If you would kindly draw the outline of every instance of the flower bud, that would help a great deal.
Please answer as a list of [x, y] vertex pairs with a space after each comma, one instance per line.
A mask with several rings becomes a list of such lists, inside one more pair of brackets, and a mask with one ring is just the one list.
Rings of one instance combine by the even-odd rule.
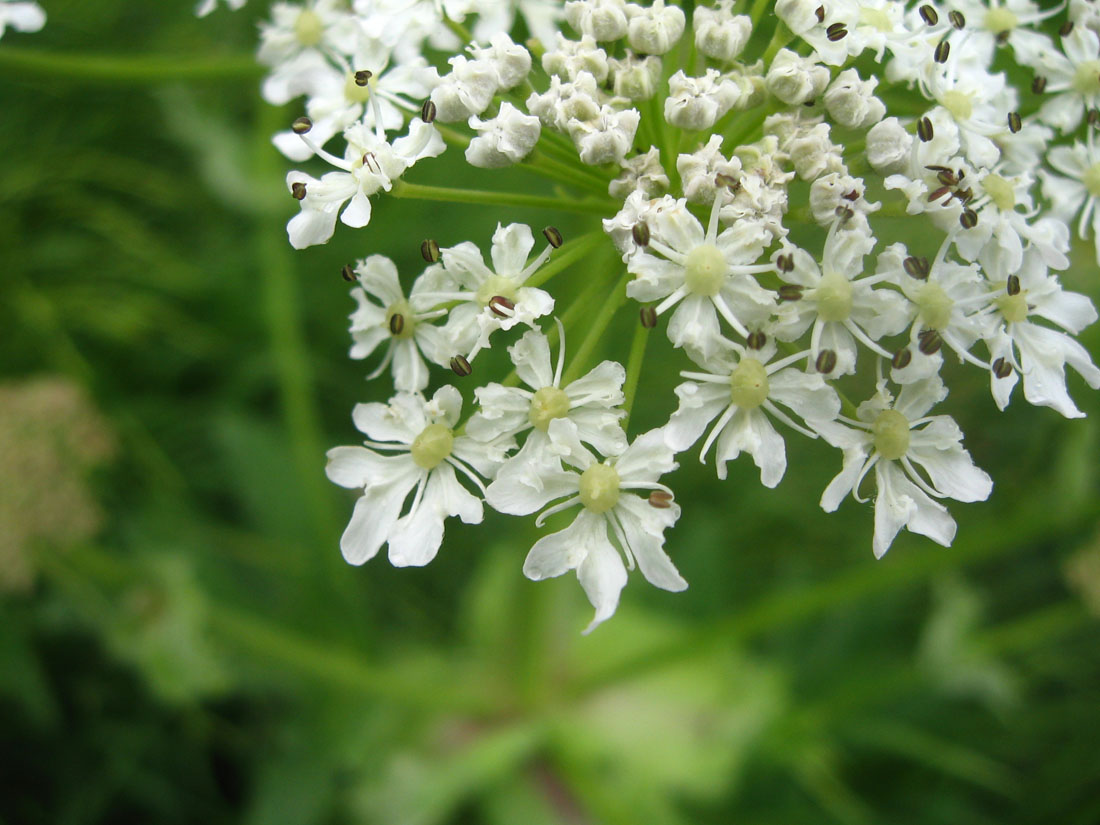
[[904, 171], [909, 159], [913, 138], [900, 123], [897, 118], [891, 117], [877, 123], [868, 131], [866, 141], [866, 150], [870, 166], [883, 175], [895, 174]]
[[665, 54], [679, 41], [684, 31], [686, 22], [684, 12], [677, 6], [666, 6], [663, 0], [655, 0], [654, 4], [647, 8], [631, 4], [626, 7], [629, 17], [627, 39], [632, 49], [641, 54]]
[[541, 124], [537, 117], [523, 113], [509, 102], [503, 102], [497, 116], [485, 122], [474, 116], [469, 119], [469, 126], [479, 133], [470, 142], [464, 155], [471, 165], [482, 168], [500, 168], [519, 162], [531, 152], [538, 141], [541, 131]]
[[615, 96], [626, 98], [633, 101], [650, 99], [656, 91], [661, 80], [662, 66], [661, 58], [654, 56], [641, 57], [634, 55], [629, 55], [622, 60], [616, 59], [608, 60], [613, 77], [613, 91]]
[[803, 58], [788, 49], [781, 49], [773, 60], [768, 70], [765, 81], [768, 91], [781, 101], [793, 105], [798, 105], [814, 99], [823, 92], [830, 79], [829, 70], [811, 58]]
[[492, 36], [489, 47], [485, 48], [472, 47], [471, 51], [476, 61], [483, 61], [492, 67], [496, 73], [498, 89], [511, 89], [523, 82], [531, 71], [531, 55], [522, 45], [515, 44], [505, 32], [498, 32]]
[[836, 123], [850, 129], [866, 129], [881, 120], [885, 113], [885, 105], [873, 93], [878, 81], [874, 77], [862, 82], [856, 69], [847, 69], [839, 74], [824, 95], [824, 101], [827, 111]]
[[687, 77], [681, 69], [669, 79], [669, 95], [665, 102], [664, 113], [666, 121], [672, 125], [690, 131], [708, 130], [741, 99], [740, 87], [728, 79], [721, 77], [717, 70], [708, 69], [703, 77]]
[[714, 59], [727, 62], [735, 60], [742, 52], [752, 32], [751, 19], [745, 15], [733, 15], [731, 11], [732, 3], [727, 0], [723, 0], [716, 9], [696, 5], [693, 14], [693, 24], [696, 46], [699, 52]]
[[565, 4], [565, 19], [573, 29], [600, 42], [619, 40], [627, 34], [627, 22], [626, 5], [624, 0], [571, 0]]

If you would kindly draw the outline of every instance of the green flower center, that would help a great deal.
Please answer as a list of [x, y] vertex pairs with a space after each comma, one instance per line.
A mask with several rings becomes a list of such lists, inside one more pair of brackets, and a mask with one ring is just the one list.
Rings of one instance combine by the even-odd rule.
[[607, 464], [593, 464], [582, 473], [579, 484], [579, 496], [583, 505], [590, 511], [596, 514], [601, 514], [613, 508], [618, 502], [620, 495], [620, 478], [615, 468]]
[[1085, 171], [1082, 177], [1082, 181], [1086, 187], [1090, 195], [1094, 197], [1100, 197], [1100, 163], [1092, 166]]
[[732, 404], [744, 409], [754, 409], [759, 406], [767, 399], [769, 391], [769, 384], [765, 367], [756, 359], [749, 357], [743, 358], [730, 377], [730, 393]]
[[567, 414], [570, 404], [567, 394], [563, 390], [553, 386], [547, 386], [536, 391], [532, 399], [528, 418], [533, 427], [541, 431], [546, 432], [552, 420], [563, 417]]
[[1087, 96], [1100, 94], [1100, 60], [1083, 61], [1077, 66], [1072, 83], [1074, 89], [1081, 94]]
[[1028, 313], [1028, 307], [1024, 293], [1020, 292], [1015, 295], [1006, 295], [996, 299], [996, 303], [1005, 320], [1009, 322], [1021, 322], [1027, 319]]
[[872, 431], [875, 449], [882, 458], [890, 460], [899, 459], [907, 453], [910, 439], [910, 430], [908, 418], [895, 410], [889, 409], [879, 413], [872, 426]]
[[861, 7], [859, 11], [860, 21], [862, 24], [873, 27], [879, 31], [885, 33], [889, 33], [893, 31], [894, 27], [890, 18], [883, 10], [865, 7]]
[[728, 265], [723, 254], [716, 245], [707, 243], [694, 248], [687, 256], [685, 263], [685, 286], [691, 293], [711, 297], [718, 294], [728, 273]]
[[939, 284], [930, 282], [922, 286], [917, 295], [915, 301], [924, 327], [939, 331], [944, 329], [949, 325], [954, 303]]
[[369, 98], [377, 83], [377, 75], [372, 76], [365, 85], [359, 85], [356, 81], [354, 72], [347, 74], [344, 90], [345, 97], [349, 102], [356, 103], [365, 103]]
[[479, 304], [483, 307], [488, 305], [494, 296], [501, 296], [514, 303], [516, 299], [517, 286], [514, 279], [504, 276], [494, 274], [485, 280], [478, 289], [476, 293], [476, 298]]
[[996, 174], [988, 174], [981, 180], [982, 186], [997, 207], [1003, 211], [1010, 211], [1014, 209], [1016, 204], [1014, 188], [1011, 182]]
[[310, 9], [303, 9], [297, 17], [294, 28], [295, 35], [301, 45], [308, 48], [315, 46], [321, 41], [324, 31], [323, 22], [320, 16]]
[[414, 462], [420, 467], [426, 470], [431, 470], [447, 458], [451, 453], [454, 439], [452, 431], [442, 423], [434, 423], [427, 426], [413, 441], [410, 452]]
[[940, 102], [951, 114], [955, 120], [960, 121], [968, 120], [972, 116], [973, 110], [972, 99], [968, 94], [955, 90], [949, 90], [942, 95]]
[[1014, 30], [1018, 24], [1018, 17], [1011, 11], [1002, 7], [988, 9], [984, 18], [984, 28], [996, 36]]
[[[391, 305], [386, 311], [385, 325], [392, 337], [399, 339], [407, 339], [413, 336], [416, 323], [412, 309], [406, 300], [401, 300]], [[400, 316], [401, 321], [395, 321], [395, 316]]]
[[851, 312], [853, 300], [851, 282], [841, 274], [827, 270], [816, 289], [815, 294], [818, 306], [818, 316], [825, 321], [842, 321], [847, 319]]

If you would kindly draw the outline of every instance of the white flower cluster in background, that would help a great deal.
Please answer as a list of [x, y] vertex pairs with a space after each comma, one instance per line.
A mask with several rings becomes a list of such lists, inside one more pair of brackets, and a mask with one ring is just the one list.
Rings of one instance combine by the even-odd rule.
[[[830, 513], [846, 498], [874, 502], [873, 551], [881, 557], [902, 528], [950, 545], [956, 526], [942, 501], [984, 501], [993, 483], [971, 460], [956, 422], [936, 409], [949, 395], [941, 370], [946, 355], [963, 366], [952, 374], [988, 382], [995, 405], [1003, 411], [1020, 382], [1023, 399], [1071, 418], [1082, 415], [1067, 391], [1067, 366], [1096, 390], [1100, 372], [1074, 336], [1098, 317], [1088, 298], [1062, 289], [1057, 273], [1068, 267], [1071, 235], [1094, 239], [1100, 262], [1100, 5], [1082, 0], [1047, 10], [1028, 0], [698, 2], [690, 16], [675, 3], [614, 0], [420, 2], [315, 0], [308, 4], [276, 3], [261, 35], [260, 59], [271, 68], [262, 93], [275, 105], [304, 97], [304, 114], [276, 143], [291, 160], [334, 167], [318, 177], [295, 171], [286, 180], [301, 209], [287, 227], [295, 248], [328, 241], [337, 222], [364, 227], [380, 191], [463, 202], [462, 192], [398, 181], [411, 166], [452, 146], [491, 183], [512, 164], [556, 180], [560, 210], [585, 213], [621, 265], [594, 272], [585, 238], [565, 239], [551, 226], [538, 254], [532, 229], [506, 219], [518, 195], [480, 191], [467, 200], [497, 209], [488, 261], [479, 243], [421, 246], [428, 266], [409, 280], [378, 253], [345, 270], [359, 308], [351, 315], [352, 357], [371, 359], [371, 378], [393, 374], [393, 400], [357, 406], [354, 421], [369, 441], [330, 452], [329, 478], [362, 493], [341, 546], [348, 561], [361, 564], [385, 546], [394, 565], [424, 565], [438, 552], [448, 516], [480, 523], [484, 504], [512, 516], [574, 514], [532, 547], [522, 569], [533, 580], [575, 571], [601, 622], [613, 613], [630, 569], [667, 591], [687, 587], [664, 549], [665, 533], [681, 513], [662, 477], [676, 468], [675, 453], [693, 451], [724, 480], [728, 462], [747, 452], [768, 488], [780, 484], [786, 469], [787, 438], [820, 438], [841, 452], [839, 473], [820, 498]], [[644, 365], [645, 337], [658, 324], [685, 362], [665, 427], [640, 433], [623, 430]], [[590, 358], [617, 307], [632, 304], [641, 324], [627, 355], [592, 366]], [[558, 303], [552, 284], [572, 278], [591, 287], [584, 298], [600, 317]], [[481, 376], [479, 352], [506, 347], [515, 372], [497, 382]], [[903, 217], [913, 249], [883, 229]], [[472, 389], [474, 408], [463, 421], [457, 384]], [[873, 378], [874, 395], [855, 404], [846, 395]]]
[[0, 38], [9, 27], [19, 32], [29, 33], [36, 32], [42, 29], [46, 22], [46, 13], [38, 3], [25, 0], [0, 0]]

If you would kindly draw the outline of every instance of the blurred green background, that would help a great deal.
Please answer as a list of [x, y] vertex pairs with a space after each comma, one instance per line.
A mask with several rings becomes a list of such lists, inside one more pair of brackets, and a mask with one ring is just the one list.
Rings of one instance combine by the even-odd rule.
[[[324, 449], [356, 441], [349, 410], [384, 393], [346, 353], [350, 300], [339, 266], [378, 251], [415, 275], [420, 240], [487, 242], [497, 221], [556, 222], [567, 237], [592, 228], [566, 215], [383, 201], [367, 231], [338, 230], [331, 244], [295, 254], [283, 229], [296, 207], [281, 184], [287, 168], [267, 139], [299, 112], [262, 105], [252, 55], [259, 4], [195, 21], [190, 0], [47, 0], [48, 28], [0, 41], [0, 325], [0, 823], [328, 823], [533, 825], [599, 823], [1100, 823], [1100, 645], [1100, 501], [1097, 397], [1073, 374], [1070, 389], [1091, 418], [1074, 422], [1017, 401], [1003, 415], [993, 406], [984, 377], [956, 369], [946, 410], [961, 422], [974, 458], [997, 482], [990, 502], [951, 507], [961, 529], [950, 550], [903, 533], [880, 563], [870, 555], [871, 508], [848, 502], [833, 517], [820, 512], [816, 500], [841, 461], [827, 446], [789, 437], [790, 470], [777, 491], [766, 491], [743, 459], [722, 485], [688, 453], [671, 481], [685, 512], [667, 545], [691, 589], [667, 595], [633, 575], [615, 619], [582, 638], [591, 610], [573, 576], [533, 585], [519, 569], [535, 534], [529, 521], [490, 515], [480, 528], [449, 522], [443, 551], [427, 569], [393, 570], [382, 557], [359, 569], [344, 564], [337, 545], [354, 497], [324, 479]], [[641, 430], [667, 419], [681, 362], [662, 340], [651, 342], [634, 426]], [[410, 180], [460, 186], [476, 174], [446, 158], [418, 165]], [[1100, 297], [1100, 278], [1088, 245], [1078, 247], [1066, 287]], [[623, 359], [634, 311], [624, 311], [603, 355]], [[562, 296], [613, 265], [597, 258], [559, 285]], [[546, 191], [545, 182], [505, 173], [477, 185]], [[1082, 337], [1094, 358], [1100, 351], [1096, 327]]]

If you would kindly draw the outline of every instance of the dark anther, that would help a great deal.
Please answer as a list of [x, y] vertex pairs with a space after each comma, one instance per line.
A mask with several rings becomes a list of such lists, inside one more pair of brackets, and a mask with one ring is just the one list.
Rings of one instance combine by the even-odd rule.
[[941, 335], [937, 330], [931, 329], [924, 329], [918, 334], [919, 346], [920, 352], [926, 355], [932, 355], [939, 351], [943, 343]]
[[829, 374], [835, 369], [837, 361], [837, 356], [836, 352], [830, 349], [824, 349], [820, 351], [815, 362], [815, 368], [818, 373], [825, 374]]
[[1013, 371], [1012, 367], [1002, 356], [993, 361], [992, 366], [992, 373], [998, 378], [1003, 379], [1009, 377]]
[[306, 184], [300, 181], [292, 184], [291, 189], [291, 194], [294, 199], [301, 201], [306, 197], [307, 193]]
[[845, 222], [854, 217], [855, 212], [849, 207], [843, 205], [839, 205], [835, 208], [834, 213], [841, 222]]
[[1086, 118], [1088, 125], [1095, 127], [1100, 123], [1100, 110], [1094, 108], [1088, 110]]
[[942, 64], [947, 62], [950, 52], [950, 43], [946, 40], [942, 40], [936, 47], [933, 54], [935, 62]]
[[363, 87], [367, 86], [373, 74], [370, 70], [359, 70], [354, 73], [354, 81], [357, 86]]
[[1043, 76], [1039, 75], [1034, 78], [1031, 87], [1031, 91], [1035, 94], [1039, 95], [1044, 93], [1047, 85], [1047, 79]]
[[651, 329], [655, 327], [657, 323], [657, 315], [655, 307], [651, 306], [642, 306], [640, 309], [640, 321], [642, 326], [647, 329]]
[[778, 292], [779, 300], [785, 302], [791, 302], [800, 300], [803, 296], [803, 286], [794, 284], [785, 284], [779, 287]]
[[543, 231], [543, 235], [551, 247], [555, 249], [560, 248], [563, 243], [563, 239], [559, 230], [553, 226], [547, 226]]
[[1013, 274], [1008, 276], [1006, 286], [1007, 295], [1014, 296], [1020, 293], [1021, 289], [1019, 278], [1017, 275]]
[[930, 270], [930, 266], [927, 257], [908, 256], [903, 262], [903, 269], [909, 276], [920, 280], [924, 280], [929, 276]]
[[910, 364], [912, 357], [911, 351], [906, 347], [897, 351], [894, 355], [891, 361], [892, 366], [896, 369], [903, 369]]
[[731, 175], [723, 173], [717, 173], [715, 180], [715, 185], [725, 187], [735, 194], [741, 189], [741, 183], [740, 179]]
[[465, 356], [457, 355], [450, 360], [450, 367], [455, 374], [461, 377], [469, 376], [472, 372], [472, 368]]
[[826, 16], [826, 12], [824, 6], [819, 6], [815, 11], [815, 15], [818, 21], [819, 22], [823, 22]]
[[973, 193], [972, 189], [968, 188], [963, 190], [957, 190], [954, 196], [959, 202], [965, 206], [973, 199]]
[[932, 140], [934, 136], [934, 133], [932, 121], [926, 116], [918, 120], [917, 133], [922, 142], [928, 142]]
[[934, 202], [950, 194], [951, 190], [951, 186], [945, 185], [935, 190], [929, 194], [927, 200], [930, 202]]
[[745, 341], [749, 349], [760, 351], [765, 345], [767, 341], [767, 337], [766, 334], [759, 330], [757, 330], [750, 333]]
[[945, 170], [937, 173], [937, 179], [942, 185], [950, 187], [956, 185], [958, 181], [954, 173], [950, 170]]
[[498, 295], [492, 297], [488, 303], [489, 309], [495, 314], [500, 317], [510, 317], [514, 311], [515, 306], [513, 302], [504, 296]]
[[839, 22], [830, 25], [826, 30], [827, 39], [833, 42], [837, 42], [847, 36], [848, 32], [843, 23]]
[[352, 282], [356, 280], [354, 269], [350, 264], [346, 264], [341, 269], [341, 275], [343, 279], [348, 282]]
[[803, 105], [808, 108], [813, 107], [815, 104], [816, 100], [812, 98], [805, 101], [804, 101]]
[[432, 123], [436, 119], [437, 111], [436, 105], [430, 99], [425, 100], [421, 108], [421, 120], [426, 123]]
[[971, 209], [967, 208], [960, 214], [959, 221], [961, 226], [965, 229], [972, 229], [978, 224], [978, 213]]
[[405, 320], [403, 315], [399, 313], [394, 313], [389, 320], [389, 330], [392, 335], [397, 336], [401, 334], [405, 327]]
[[304, 116], [295, 119], [293, 122], [291, 127], [293, 132], [300, 135], [307, 133], [312, 129], [313, 124], [310, 118]]
[[424, 260], [430, 263], [435, 263], [439, 261], [441, 256], [440, 250], [436, 241], [432, 239], [427, 239], [422, 242], [420, 248], [421, 254]]
[[958, 11], [951, 11], [948, 16], [953, 27], [960, 30], [965, 27], [966, 22], [963, 14]]
[[648, 226], [645, 222], [641, 222], [634, 225], [632, 229], [632, 236], [635, 243], [639, 246], [643, 247], [648, 246], [650, 239], [650, 231]]
[[998, 32], [995, 36], [996, 41], [999, 45], [1003, 45], [1007, 43], [1010, 35], [1010, 31], [1005, 31]]
[[793, 255], [791, 254], [779, 254], [776, 259], [776, 266], [779, 271], [784, 272], [789, 272], [793, 271], [795, 267]]
[[1014, 134], [1019, 132], [1022, 127], [1022, 123], [1021, 118], [1018, 112], [1010, 112], [1007, 117], [1007, 120], [1010, 131]]
[[922, 18], [927, 25], [933, 26], [938, 23], [938, 14], [932, 6], [927, 4], [920, 7], [919, 12]]
[[648, 502], [652, 507], [660, 509], [667, 509], [671, 507], [673, 497], [669, 492], [662, 490], [653, 490], [648, 497]]
[[852, 190], [849, 192], [844, 194], [842, 197], [847, 200], [854, 202], [858, 200], [860, 196], [858, 190]]
[[1074, 21], [1066, 21], [1059, 29], [1058, 33], [1062, 38], [1068, 37], [1073, 30], [1074, 26]]

